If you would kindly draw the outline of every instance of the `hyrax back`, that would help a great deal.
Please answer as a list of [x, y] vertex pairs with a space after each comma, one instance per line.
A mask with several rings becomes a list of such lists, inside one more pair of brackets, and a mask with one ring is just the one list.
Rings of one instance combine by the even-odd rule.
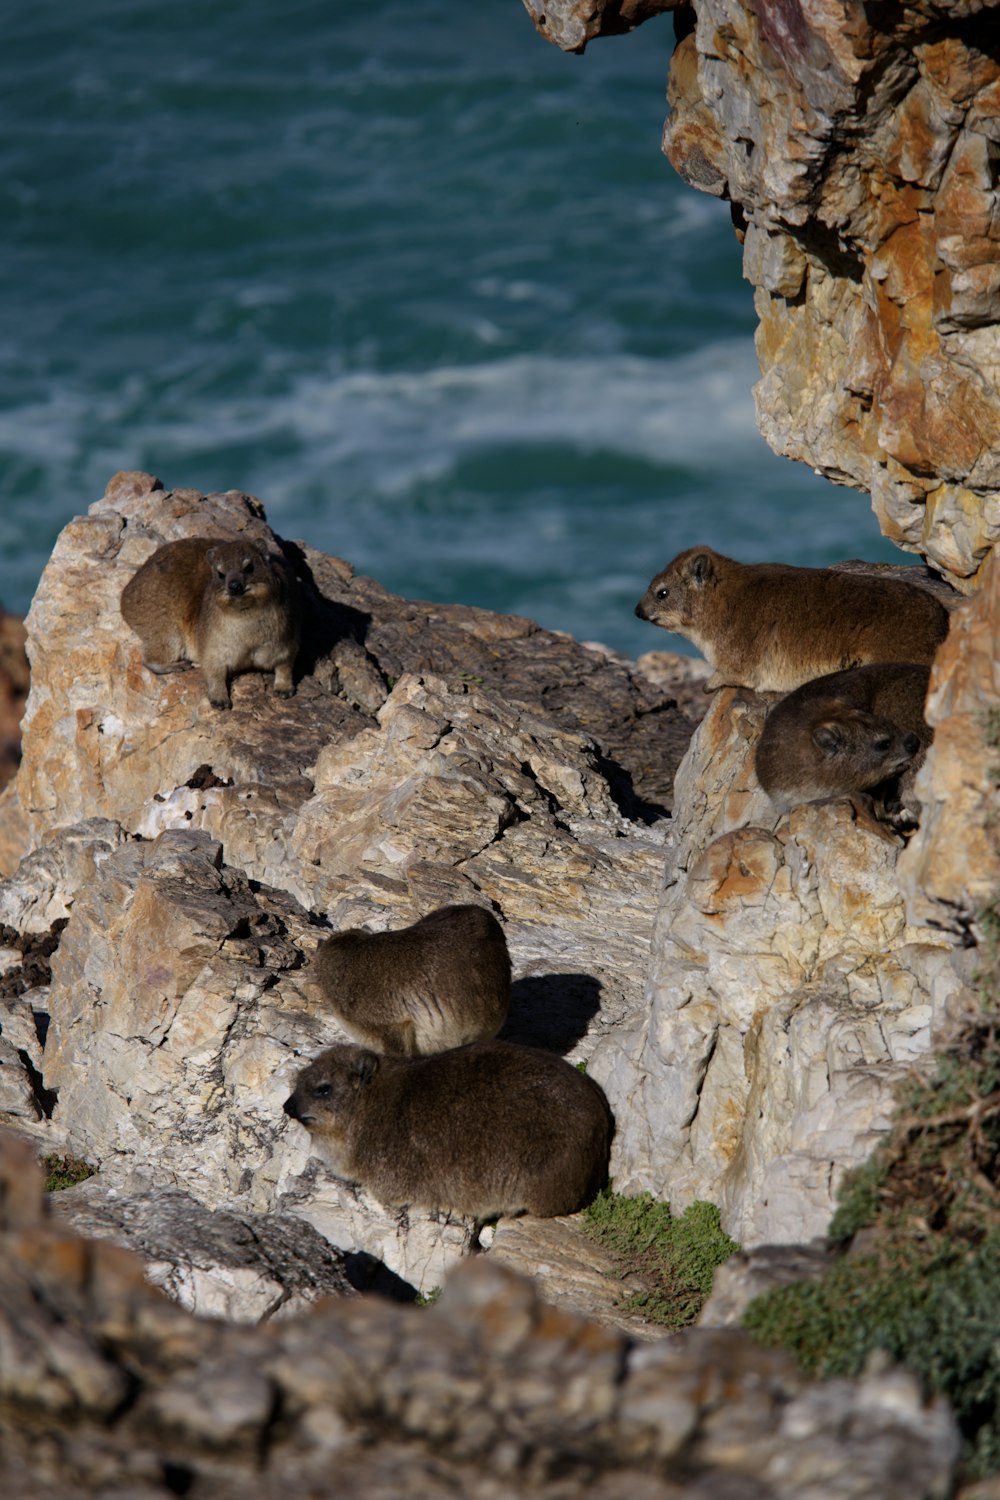
[[483, 907], [471, 904], [442, 906], [408, 927], [396, 931], [372, 933], [357, 928], [343, 932], [321, 942], [312, 967], [327, 1002], [352, 1038], [382, 1053], [412, 1055], [436, 1052], [496, 1036], [508, 1014], [512, 970], [503, 929], [495, 917]]
[[[903, 797], [906, 802], [911, 780], [933, 736], [922, 715], [929, 677], [928, 667], [910, 663], [880, 663], [826, 675], [805, 683], [777, 703], [769, 713], [756, 750], [756, 776], [780, 812], [802, 802], [875, 789], [903, 778]], [[885, 800], [898, 806], [898, 787], [887, 788]]]
[[822, 674], [874, 662], [930, 663], [948, 628], [948, 610], [926, 590], [899, 580], [831, 569], [797, 568], [779, 564], [741, 564], [703, 546], [682, 552], [654, 579], [636, 608], [637, 616], [689, 638], [716, 670], [709, 686], [736, 685], [763, 691], [787, 692]]
[[317, 1146], [338, 1177], [362, 1184], [387, 1205], [425, 1207], [480, 1219], [525, 1212], [546, 1217], [578, 1211], [594, 1197], [606, 1180], [613, 1121], [605, 1096], [595, 1083], [555, 1055], [509, 1043], [489, 1040], [426, 1057], [381, 1057], [372, 1051], [345, 1044], [329, 1048], [302, 1071], [283, 1109], [314, 1135]]
[[121, 614], [141, 640], [143, 664], [156, 674], [182, 670], [193, 664], [202, 668], [212, 706], [224, 709], [231, 707], [228, 684], [231, 673], [254, 669], [274, 672], [274, 693], [289, 697], [294, 691], [292, 672], [299, 646], [300, 612], [296, 581], [284, 561], [255, 541], [223, 541], [201, 537], [165, 543], [140, 567], [121, 593]]

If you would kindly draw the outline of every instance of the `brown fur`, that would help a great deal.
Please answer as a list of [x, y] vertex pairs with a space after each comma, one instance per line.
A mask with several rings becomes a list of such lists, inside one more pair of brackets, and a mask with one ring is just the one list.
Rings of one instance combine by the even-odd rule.
[[872, 662], [899, 661], [929, 663], [948, 630], [948, 612], [929, 592], [903, 581], [829, 569], [797, 568], [779, 564], [741, 564], [702, 546], [680, 553], [652, 582], [636, 608], [637, 616], [690, 639], [716, 670], [707, 686], [738, 685], [761, 691], [787, 692], [823, 674]]
[[546, 1217], [574, 1212], [586, 1205], [605, 1183], [613, 1121], [605, 1096], [597, 1084], [555, 1055], [505, 1042], [486, 1041], [423, 1058], [381, 1057], [366, 1049], [343, 1044], [329, 1048], [304, 1069], [283, 1109], [313, 1133], [322, 1154], [338, 1177], [365, 1185], [384, 1203], [395, 1206], [414, 1205], [480, 1219], [525, 1212]]
[[780, 812], [802, 802], [880, 788], [879, 802], [894, 816], [902, 802], [913, 819], [919, 808], [912, 796], [911, 783], [933, 736], [922, 715], [929, 677], [928, 667], [906, 663], [880, 663], [826, 675], [806, 683], [775, 704], [768, 717], [756, 750], [757, 778]]
[[320, 943], [312, 967], [326, 1000], [353, 1039], [379, 1052], [408, 1055], [433, 1053], [495, 1036], [507, 1017], [510, 996], [511, 966], [504, 931], [492, 913], [478, 905], [449, 905], [433, 911], [412, 925], [396, 931], [371, 933], [359, 928], [342, 932]]
[[296, 581], [284, 562], [256, 541], [221, 541], [210, 538], [187, 538], [162, 545], [138, 570], [121, 593], [121, 613], [141, 640], [143, 665], [156, 674], [179, 671], [195, 664], [202, 669], [211, 704], [218, 709], [231, 708], [228, 683], [231, 673], [247, 670], [274, 670], [274, 695], [285, 697], [294, 694], [293, 669], [299, 645], [300, 615]]

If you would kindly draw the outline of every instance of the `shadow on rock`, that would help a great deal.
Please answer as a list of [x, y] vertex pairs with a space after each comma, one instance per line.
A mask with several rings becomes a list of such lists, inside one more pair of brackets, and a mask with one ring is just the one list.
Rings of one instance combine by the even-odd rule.
[[523, 978], [512, 984], [509, 1016], [499, 1036], [502, 1040], [540, 1047], [561, 1053], [567, 1053], [587, 1032], [588, 1024], [600, 1009], [601, 984], [594, 976], [584, 973], [556, 973]]
[[281, 540], [281, 550], [302, 588], [302, 636], [296, 671], [297, 678], [313, 675], [318, 662], [329, 655], [340, 641], [350, 639], [363, 644], [371, 622], [371, 615], [345, 604], [331, 600], [321, 593], [304, 551], [297, 543]]

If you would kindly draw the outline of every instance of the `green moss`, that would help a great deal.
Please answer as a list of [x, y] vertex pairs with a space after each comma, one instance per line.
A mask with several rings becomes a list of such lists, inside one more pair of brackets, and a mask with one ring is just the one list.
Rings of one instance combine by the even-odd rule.
[[616, 1194], [610, 1187], [600, 1193], [584, 1212], [585, 1227], [612, 1253], [618, 1275], [639, 1281], [642, 1288], [628, 1296], [622, 1305], [668, 1327], [680, 1327], [693, 1322], [710, 1293], [715, 1270], [738, 1246], [721, 1230], [718, 1208], [706, 1202], [694, 1202], [681, 1216], [673, 1216], [668, 1205], [645, 1193], [632, 1198]]
[[96, 1169], [84, 1161], [71, 1155], [49, 1154], [42, 1158], [42, 1164], [46, 1172], [45, 1190], [51, 1192], [67, 1188], [94, 1175]]

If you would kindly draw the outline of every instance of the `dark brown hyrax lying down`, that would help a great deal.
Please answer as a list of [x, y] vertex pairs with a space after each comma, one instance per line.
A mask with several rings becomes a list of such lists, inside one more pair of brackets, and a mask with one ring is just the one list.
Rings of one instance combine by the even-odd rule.
[[890, 812], [897, 811], [901, 799], [913, 818], [918, 808], [908, 788], [933, 736], [923, 716], [930, 670], [925, 666], [902, 663], [880, 663], [826, 675], [808, 682], [778, 702], [770, 711], [756, 750], [756, 776], [778, 810], [783, 812], [800, 803], [875, 789], [902, 776], [902, 787], [886, 787], [884, 800]]
[[798, 568], [779, 564], [743, 565], [702, 546], [680, 553], [652, 582], [634, 611], [639, 617], [689, 638], [716, 670], [707, 687], [744, 686], [760, 691], [788, 692], [808, 680], [833, 671], [874, 662], [895, 661], [929, 663], [948, 630], [948, 612], [929, 592], [903, 581], [829, 569]]
[[352, 1038], [382, 1053], [410, 1055], [432, 1053], [496, 1036], [508, 1014], [512, 970], [503, 929], [492, 913], [477, 905], [450, 905], [435, 910], [411, 926], [395, 931], [371, 933], [359, 928], [342, 932], [320, 943], [312, 967], [327, 1002]]
[[232, 673], [248, 670], [274, 671], [274, 694], [285, 697], [294, 694], [293, 669], [299, 645], [299, 604], [296, 581], [284, 561], [255, 541], [231, 542], [202, 538], [188, 538], [164, 544], [142, 565], [124, 589], [121, 598], [121, 614], [141, 640], [143, 665], [156, 674], [183, 670], [194, 664], [202, 668], [211, 704], [220, 709], [231, 708], [228, 681]]
[[588, 1204], [606, 1181], [613, 1122], [604, 1094], [594, 1082], [557, 1056], [509, 1043], [488, 1041], [421, 1058], [381, 1057], [371, 1051], [346, 1044], [330, 1047], [302, 1071], [283, 1110], [311, 1131], [323, 1156], [338, 1177], [364, 1185], [385, 1204], [442, 1210], [481, 1220], [524, 1212], [545, 1217], [575, 1212]]

